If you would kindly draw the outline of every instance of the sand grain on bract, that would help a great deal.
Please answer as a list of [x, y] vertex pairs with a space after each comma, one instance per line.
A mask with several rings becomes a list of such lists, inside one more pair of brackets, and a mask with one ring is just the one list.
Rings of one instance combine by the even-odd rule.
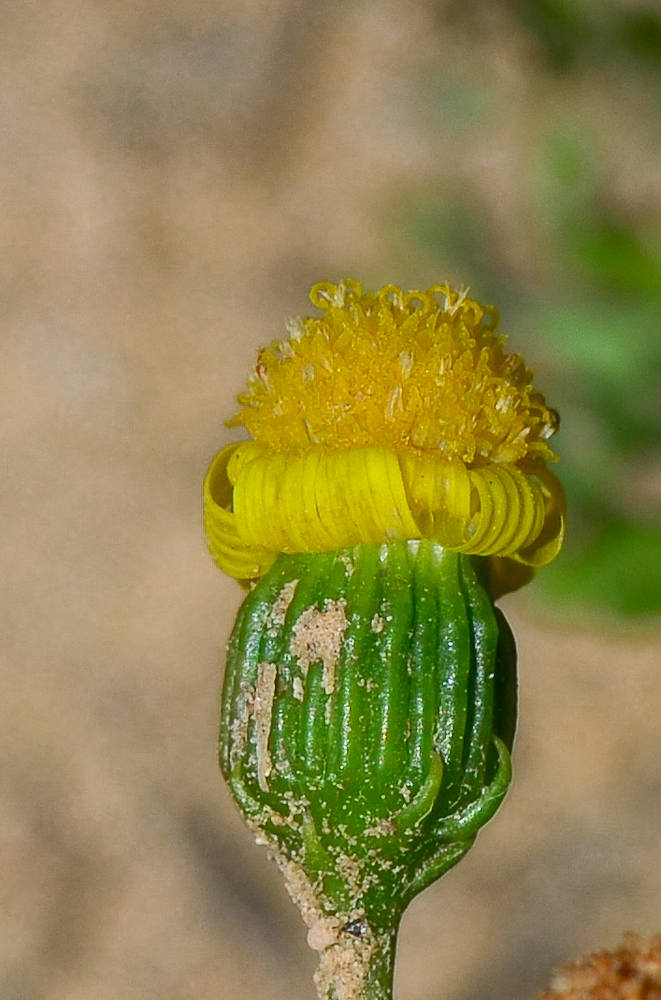
[[300, 616], [294, 627], [290, 648], [291, 653], [295, 656], [304, 675], [313, 663], [321, 661], [323, 666], [323, 687], [327, 695], [333, 694], [335, 686], [335, 672], [341, 649], [343, 637], [348, 623], [346, 615], [346, 600], [328, 601], [323, 611], [313, 606], [305, 610]]
[[258, 669], [258, 679], [253, 704], [253, 710], [256, 738], [257, 774], [259, 787], [264, 791], [268, 791], [268, 778], [272, 770], [272, 762], [268, 744], [271, 729], [273, 704], [277, 671], [276, 665], [268, 662], [261, 662]]
[[267, 618], [267, 628], [271, 629], [280, 627], [284, 624], [286, 613], [290, 605], [299, 581], [294, 579], [285, 584], [269, 610]]

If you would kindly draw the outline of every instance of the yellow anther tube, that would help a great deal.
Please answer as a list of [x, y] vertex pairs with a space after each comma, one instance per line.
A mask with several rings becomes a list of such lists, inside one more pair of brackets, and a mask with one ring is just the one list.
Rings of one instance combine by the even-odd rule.
[[555, 557], [563, 542], [565, 527], [565, 500], [561, 484], [541, 462], [529, 462], [526, 468], [494, 463], [472, 469], [430, 453], [403, 452], [400, 456], [382, 444], [335, 451], [313, 447], [299, 454], [275, 451], [252, 441], [225, 448], [214, 461], [205, 483], [205, 522], [211, 551], [218, 565], [230, 575], [246, 580], [258, 578], [269, 568], [278, 552], [308, 552], [426, 537], [449, 549], [482, 556], [506, 556], [528, 566], [541, 566]]

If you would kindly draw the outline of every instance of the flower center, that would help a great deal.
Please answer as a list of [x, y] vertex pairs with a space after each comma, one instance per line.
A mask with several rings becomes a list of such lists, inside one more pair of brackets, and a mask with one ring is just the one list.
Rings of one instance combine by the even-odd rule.
[[489, 462], [516, 463], [525, 458], [554, 458], [547, 441], [557, 428], [558, 417], [532, 385], [532, 375], [519, 355], [505, 353], [505, 338], [497, 334], [497, 310], [483, 306], [446, 286], [434, 286], [425, 292], [407, 291], [388, 285], [376, 293], [364, 293], [357, 282], [346, 281], [337, 286], [323, 282], [312, 287], [311, 300], [325, 315], [289, 322], [290, 338], [261, 351], [247, 391], [238, 398], [243, 408], [230, 423], [244, 425], [256, 441], [276, 451], [304, 452], [317, 445], [335, 451], [372, 444], [384, 445], [398, 452], [411, 449], [433, 452], [449, 460], [459, 460], [467, 464]]

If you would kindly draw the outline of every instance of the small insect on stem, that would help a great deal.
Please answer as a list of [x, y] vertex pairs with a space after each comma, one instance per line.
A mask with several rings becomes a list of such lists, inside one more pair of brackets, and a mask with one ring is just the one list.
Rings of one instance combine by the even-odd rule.
[[359, 938], [364, 936], [368, 930], [366, 926], [361, 920], [351, 920], [342, 926], [341, 930], [343, 932]]

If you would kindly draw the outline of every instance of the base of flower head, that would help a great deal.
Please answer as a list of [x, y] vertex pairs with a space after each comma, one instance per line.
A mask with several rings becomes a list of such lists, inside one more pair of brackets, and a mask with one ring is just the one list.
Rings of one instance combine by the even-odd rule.
[[471, 557], [449, 552], [429, 540], [279, 557], [247, 597], [239, 613], [230, 644], [223, 694], [220, 751], [221, 767], [244, 817], [265, 838], [282, 866], [292, 865], [300, 886], [314, 893], [315, 906], [339, 928], [352, 923], [377, 936], [393, 925], [412, 897], [461, 858], [505, 796], [511, 774], [509, 751], [513, 737], [516, 696], [515, 651], [509, 628], [485, 589]]
[[[561, 484], [542, 462], [529, 462], [521, 466], [493, 463], [468, 469], [462, 462], [450, 462], [435, 454], [410, 450], [397, 454], [387, 447], [376, 445], [337, 451], [314, 447], [298, 455], [272, 451], [254, 442], [226, 447], [215, 460], [205, 481], [205, 521], [211, 552], [221, 568], [239, 579], [257, 579], [273, 562], [277, 553], [328, 551], [357, 544], [377, 545], [397, 540], [430, 539], [450, 550], [476, 555], [506, 557], [524, 566], [540, 567], [554, 558], [563, 544], [565, 529], [565, 498]], [[510, 572], [513, 590], [527, 574]]]

